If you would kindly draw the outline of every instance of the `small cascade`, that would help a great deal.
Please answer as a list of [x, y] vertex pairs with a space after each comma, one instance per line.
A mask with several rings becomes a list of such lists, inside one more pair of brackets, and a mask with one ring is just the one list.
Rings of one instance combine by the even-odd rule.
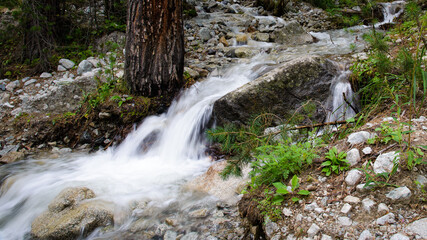
[[327, 118], [327, 122], [331, 122], [345, 120], [350, 118], [356, 115], [355, 111], [357, 107], [357, 96], [353, 91], [350, 82], [348, 81], [351, 71], [347, 70], [341, 69], [337, 74], [332, 81], [330, 92], [331, 94], [327, 102], [327, 109], [328, 113]]
[[395, 2], [378, 3], [381, 7], [384, 16], [384, 20], [382, 22], [375, 24], [376, 29], [377, 28], [385, 24], [394, 23], [394, 19], [398, 18], [404, 11], [404, 7], [406, 3], [405, 1], [393, 1]]

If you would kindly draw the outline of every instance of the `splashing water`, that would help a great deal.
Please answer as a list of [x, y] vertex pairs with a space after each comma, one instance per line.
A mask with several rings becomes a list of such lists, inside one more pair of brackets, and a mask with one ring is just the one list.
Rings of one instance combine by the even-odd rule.
[[351, 73], [351, 71], [342, 70], [332, 81], [331, 90], [331, 94], [328, 100], [328, 111], [327, 122], [331, 122], [349, 119], [356, 114], [353, 108], [356, 108], [356, 103], [357, 101], [356, 96], [353, 91], [350, 82], [347, 81]]

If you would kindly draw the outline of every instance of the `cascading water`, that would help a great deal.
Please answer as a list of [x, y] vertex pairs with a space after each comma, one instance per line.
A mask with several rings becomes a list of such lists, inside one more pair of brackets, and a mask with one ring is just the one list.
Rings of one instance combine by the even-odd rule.
[[393, 1], [395, 2], [379, 3], [381, 7], [384, 16], [384, 20], [382, 22], [375, 24], [376, 28], [388, 23], [394, 23], [394, 20], [400, 16], [403, 13], [406, 2], [404, 1]]
[[[147, 118], [135, 131], [131, 133], [119, 147], [91, 155], [70, 155], [52, 160], [29, 159], [22, 163], [7, 166], [0, 169], [10, 176], [5, 182], [1, 190], [0, 205], [0, 239], [22, 239], [30, 230], [32, 220], [45, 210], [54, 197], [63, 189], [70, 186], [84, 186], [93, 190], [99, 199], [113, 202], [117, 206], [126, 207], [133, 200], [148, 199], [161, 205], [177, 197], [179, 189], [183, 182], [205, 171], [211, 162], [204, 152], [205, 148], [204, 143], [203, 130], [210, 119], [212, 104], [220, 97], [257, 77], [265, 69], [253, 67], [267, 62], [261, 57], [247, 64], [242, 64], [230, 69], [222, 78], [212, 77], [202, 82], [197, 83], [183, 93], [171, 106], [166, 114]], [[151, 142], [148, 146], [147, 139]]]

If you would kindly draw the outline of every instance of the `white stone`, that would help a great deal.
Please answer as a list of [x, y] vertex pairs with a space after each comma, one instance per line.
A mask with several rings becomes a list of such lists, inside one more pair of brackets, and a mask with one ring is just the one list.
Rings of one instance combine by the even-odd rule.
[[372, 189], [375, 185], [376, 184], [372, 182], [365, 187], [366, 184], [362, 183], [363, 184], [359, 184], [356, 186], [356, 190], [360, 192], [364, 192]]
[[58, 73], [59, 72], [63, 72], [67, 71], [67, 69], [61, 65], [58, 65], [57, 68]]
[[359, 240], [373, 240], [374, 238], [374, 237], [369, 230], [364, 230], [360, 235], [358, 239]]
[[404, 187], [400, 187], [393, 190], [386, 194], [386, 197], [391, 199], [394, 200], [402, 200], [407, 199], [411, 196], [411, 192], [405, 185]]
[[364, 199], [363, 198], [362, 203], [363, 209], [367, 211], [368, 212], [370, 212], [372, 207], [375, 205], [375, 201], [372, 200], [368, 198]]
[[360, 158], [361, 160], [360, 154], [358, 149], [355, 148], [351, 149], [351, 150], [347, 152], [347, 156], [346, 158], [348, 162], [351, 165], [349, 166], [353, 166], [357, 164], [358, 162], [359, 164]]
[[347, 214], [351, 211], [352, 207], [349, 203], [345, 203], [341, 209], [341, 213]]
[[381, 217], [376, 220], [376, 224], [381, 225], [389, 224], [397, 222], [395, 220], [395, 215], [393, 213], [389, 213]]
[[24, 86], [27, 86], [32, 84], [36, 82], [38, 80], [34, 79], [32, 79], [24, 83]]
[[60, 59], [59, 62], [59, 64], [63, 66], [63, 67], [67, 69], [72, 69], [70, 68], [74, 67], [75, 63], [72, 61], [68, 59]]
[[394, 234], [390, 239], [391, 240], [409, 240], [411, 239], [407, 236], [401, 233], [396, 233], [398, 234]]
[[421, 117], [417, 119], [412, 119], [412, 122], [423, 122], [427, 121], [427, 118], [423, 116], [419, 116]]
[[292, 211], [288, 208], [284, 207], [286, 208], [283, 208], [282, 212], [285, 216], [290, 217], [288, 216], [292, 216]]
[[388, 213], [390, 210], [386, 204], [382, 203], [381, 202], [378, 206], [378, 210], [376, 210], [380, 213]]
[[393, 151], [383, 154], [379, 155], [376, 160], [374, 164], [373, 169], [376, 174], [387, 172], [389, 172], [389, 174], [392, 170], [394, 165], [394, 161], [399, 161], [399, 154]]
[[344, 202], [349, 203], [358, 203], [360, 202], [360, 198], [352, 196], [348, 195], [350, 196], [346, 196], [344, 199]]
[[372, 148], [370, 147], [366, 147], [362, 149], [362, 152], [366, 155], [368, 155], [372, 153]]
[[118, 78], [122, 78], [124, 75], [124, 70], [120, 70], [114, 75]]
[[43, 72], [40, 76], [40, 78], [48, 78], [52, 77], [52, 74], [51, 73]]
[[352, 222], [352, 220], [350, 218], [346, 217], [338, 217], [338, 223], [343, 226], [351, 226]]
[[307, 233], [309, 237], [313, 237], [320, 231], [320, 227], [314, 223], [313, 223], [307, 232]]
[[367, 140], [371, 138], [372, 138], [373, 135], [370, 133], [366, 131], [361, 131], [359, 132], [353, 133], [348, 136], [348, 138], [347, 142], [351, 144], [356, 144], [363, 143]]
[[418, 175], [416, 181], [420, 184], [416, 186], [419, 188], [421, 188], [421, 186], [425, 186], [423, 187], [427, 186], [427, 177], [426, 177], [422, 175]]
[[305, 206], [304, 210], [307, 211], [312, 211], [316, 208], [318, 208], [318, 206], [316, 202], [313, 202], [313, 203], [305, 205]]
[[270, 221], [269, 222], [265, 224], [265, 231], [267, 236], [271, 238], [275, 232], [276, 233], [279, 229], [279, 228], [277, 224], [277, 223]]
[[423, 239], [427, 239], [427, 218], [424, 218], [413, 222], [406, 227], [406, 231], [413, 233], [420, 236]]
[[386, 117], [385, 119], [384, 117], [382, 121], [385, 122], [393, 122], [394, 121], [393, 117]]
[[330, 236], [325, 234], [322, 234], [322, 236], [321, 240], [332, 240], [334, 239]]
[[357, 184], [360, 180], [363, 175], [364, 174], [360, 171], [356, 169], [353, 169], [349, 171], [346, 178], [345, 179], [346, 184], [352, 186]]
[[90, 72], [92, 70], [93, 64], [86, 60], [84, 60], [78, 65], [77, 74], [77, 75], [81, 75], [87, 72]]
[[19, 87], [20, 83], [19, 80], [15, 80], [17, 81], [10, 82], [10, 83], [5, 86], [7, 87], [5, 87], [7, 91], [13, 92], [14, 89], [18, 87]]

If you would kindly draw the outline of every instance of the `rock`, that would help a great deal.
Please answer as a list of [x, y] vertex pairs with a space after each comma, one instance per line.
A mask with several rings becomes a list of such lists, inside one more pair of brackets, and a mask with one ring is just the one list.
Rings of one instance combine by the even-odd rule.
[[409, 240], [411, 239], [407, 236], [401, 233], [396, 233], [398, 234], [394, 234], [390, 239], [391, 240]]
[[406, 227], [406, 231], [417, 235], [421, 237], [421, 239], [427, 239], [427, 218], [423, 218], [413, 222]]
[[196, 71], [188, 67], [185, 67], [184, 70], [186, 72], [194, 79], [200, 78], [198, 77], [200, 76], [199, 72]]
[[307, 233], [309, 237], [313, 237], [320, 231], [320, 227], [314, 223], [313, 223], [308, 230]]
[[187, 234], [182, 237], [181, 240], [197, 240], [199, 239], [199, 235], [195, 232], [191, 232]]
[[291, 45], [289, 46], [296, 45], [300, 45], [314, 42], [314, 38], [311, 35], [304, 31], [304, 30], [301, 26], [297, 21], [290, 21], [292, 22], [287, 22], [283, 28], [278, 28], [275, 30], [270, 34], [270, 38], [275, 42], [280, 44]]
[[381, 217], [376, 220], [376, 224], [379, 225], [391, 224], [396, 222], [395, 219], [395, 215], [393, 213], [389, 213]]
[[332, 240], [334, 239], [330, 236], [325, 234], [322, 234], [322, 236], [321, 240]]
[[292, 212], [289, 208], [283, 208], [282, 212], [285, 216], [289, 217], [292, 216], [293, 213]]
[[373, 169], [376, 174], [387, 172], [390, 173], [392, 170], [394, 165], [394, 161], [399, 161], [399, 154], [393, 151], [383, 154], [379, 155], [376, 160], [373, 166]]
[[97, 50], [101, 52], [106, 53], [113, 50], [113, 47], [111, 43], [116, 43], [121, 47], [125, 45], [125, 40], [126, 36], [125, 32], [115, 31], [113, 32], [104, 36], [97, 40], [95, 45]]
[[230, 46], [229, 45], [229, 44], [225, 37], [223, 35], [219, 40], [220, 44], [221, 43], [226, 47]]
[[372, 207], [375, 205], [375, 202], [372, 200], [368, 198], [364, 199], [363, 198], [362, 203], [363, 209], [368, 212], [370, 212]]
[[77, 75], [81, 75], [87, 72], [90, 72], [91, 71], [93, 67], [92, 63], [88, 62], [90, 61], [84, 60], [78, 65], [77, 74]]
[[374, 237], [369, 230], [364, 230], [360, 235], [358, 239], [359, 240], [372, 240], [376, 239]]
[[372, 153], [372, 148], [370, 147], [366, 147], [362, 149], [362, 152], [366, 155], [368, 155]]
[[5, 86], [7, 87], [5, 87], [7, 91], [11, 92], [15, 91], [13, 90], [21, 85], [20, 84], [19, 80], [15, 80], [17, 81], [10, 82], [10, 83]]
[[351, 149], [351, 150], [347, 152], [347, 156], [346, 158], [348, 162], [351, 165], [349, 166], [353, 166], [357, 164], [358, 162], [359, 164], [360, 158], [361, 160], [360, 154], [358, 149], [355, 148]]
[[377, 212], [382, 213], [388, 213], [390, 211], [387, 205], [383, 203], [381, 203], [378, 205], [378, 209]]
[[[332, 78], [332, 74], [328, 72], [327, 67], [328, 62], [323, 62], [320, 57], [312, 56], [304, 56], [282, 64], [259, 78], [225, 95], [214, 103], [213, 112], [214, 117], [220, 126], [229, 123], [244, 124], [252, 116], [257, 115], [266, 111], [284, 118], [310, 99], [321, 102], [325, 101], [329, 95], [329, 90]], [[321, 121], [326, 116], [326, 112], [320, 110], [313, 113], [312, 119]]]
[[201, 28], [199, 31], [199, 35], [202, 41], [205, 42], [206, 42], [212, 38], [211, 31], [210, 29], [206, 28]]
[[0, 84], [0, 90], [5, 91], [6, 91], [6, 86], [4, 84]]
[[51, 78], [52, 76], [52, 74], [51, 73], [43, 72], [40, 76], [40, 78]]
[[352, 224], [352, 220], [350, 218], [346, 217], [338, 217], [338, 223], [343, 226], [351, 226]]
[[346, 214], [348, 214], [350, 211], [352, 207], [350, 204], [346, 203], [345, 203], [341, 209], [341, 213]]
[[248, 39], [246, 35], [247, 34], [240, 34], [236, 36], [236, 41], [237, 45], [246, 45], [248, 41]]
[[98, 115], [99, 118], [103, 120], [104, 119], [109, 119], [111, 116], [111, 114], [107, 112], [100, 112]]
[[36, 82], [38, 81], [35, 79], [30, 79], [32, 80], [29, 80], [23, 84], [25, 85], [23, 86], [27, 86], [35, 83]]
[[202, 209], [195, 210], [189, 213], [189, 216], [193, 218], [203, 218], [207, 217], [209, 213], [207, 209], [204, 208]]
[[367, 140], [373, 137], [373, 134], [370, 133], [366, 131], [361, 131], [359, 132], [353, 133], [348, 136], [348, 138], [347, 142], [351, 144], [358, 144], [363, 143]]
[[74, 67], [75, 65], [76, 64], [72, 61], [68, 59], [60, 59], [59, 62], [60, 65], [64, 67], [64, 68], [68, 70]]
[[346, 184], [352, 186], [357, 184], [360, 180], [363, 175], [364, 174], [360, 171], [356, 169], [353, 169], [349, 171], [346, 178], [345, 179]]
[[344, 202], [348, 203], [352, 203], [356, 204], [360, 202], [360, 198], [352, 196], [348, 195], [350, 196], [347, 196], [344, 198]]
[[315, 201], [310, 204], [306, 204], [304, 208], [305, 211], [312, 211], [317, 208], [318, 208], [318, 206], [316, 202]]
[[278, 224], [274, 222], [270, 221], [268, 221], [265, 225], [265, 232], [267, 237], [271, 238], [279, 229]]
[[83, 201], [96, 197], [90, 189], [84, 188], [68, 188], [63, 190], [49, 205], [48, 210], [39, 216], [32, 222], [31, 231], [31, 237], [38, 239], [76, 239], [81, 235], [86, 236], [97, 227], [105, 227], [113, 224], [113, 207], [106, 203], [101, 201]]
[[246, 58], [251, 56], [255, 54], [254, 53], [253, 49], [246, 47], [240, 47], [236, 49], [235, 48], [235, 53], [236, 57], [241, 58]]
[[410, 198], [411, 194], [411, 192], [406, 186], [404, 187], [400, 187], [393, 190], [386, 194], [386, 197], [396, 201], [397, 200], [404, 200]]
[[164, 238], [162, 239], [167, 240], [176, 240], [177, 237], [177, 233], [173, 231], [169, 230], [168, 229], [164, 235]]
[[269, 42], [269, 39], [270, 37], [268, 33], [257, 33], [255, 36], [255, 40], [265, 42]]
[[57, 69], [58, 72], [62, 72], [67, 71], [67, 69], [61, 65], [59, 65], [58, 64]]
[[421, 189], [419, 188], [424, 187], [425, 190], [427, 187], [427, 177], [426, 177], [423, 175], [418, 175], [416, 179], [417, 183], [418, 181], [417, 188]]
[[7, 164], [11, 163], [24, 159], [25, 155], [24, 153], [15, 151], [14, 151], [6, 153], [4, 156], [3, 155], [0, 159], [0, 163]]

